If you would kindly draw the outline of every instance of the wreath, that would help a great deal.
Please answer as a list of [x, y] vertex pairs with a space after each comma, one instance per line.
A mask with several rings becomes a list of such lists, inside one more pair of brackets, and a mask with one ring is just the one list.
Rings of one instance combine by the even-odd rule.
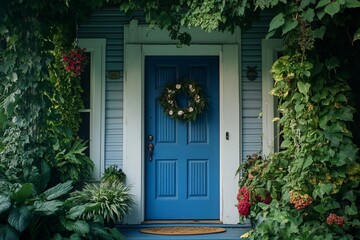
[[[163, 107], [164, 113], [172, 118], [177, 120], [188, 121], [195, 121], [198, 115], [203, 112], [204, 109], [207, 108], [207, 102], [203, 92], [199, 84], [193, 81], [186, 80], [179, 82], [171, 83], [164, 87], [163, 91], [159, 98], [159, 104]], [[179, 94], [184, 94], [188, 99], [188, 105], [185, 107], [179, 107], [175, 97]]]

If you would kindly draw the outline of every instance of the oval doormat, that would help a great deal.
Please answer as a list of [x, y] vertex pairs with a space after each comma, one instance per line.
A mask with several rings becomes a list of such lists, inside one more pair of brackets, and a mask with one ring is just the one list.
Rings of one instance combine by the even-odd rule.
[[145, 228], [138, 230], [143, 233], [162, 235], [189, 235], [208, 234], [219, 233], [227, 231], [223, 228], [213, 227], [202, 227], [182, 226], [175, 226], [171, 227], [157, 227]]

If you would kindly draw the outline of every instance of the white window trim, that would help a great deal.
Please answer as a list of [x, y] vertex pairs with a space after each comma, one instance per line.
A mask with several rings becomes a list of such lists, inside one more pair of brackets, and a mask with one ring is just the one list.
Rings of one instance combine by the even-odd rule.
[[79, 46], [82, 48], [86, 48], [86, 52], [91, 52], [90, 81], [91, 81], [90, 86], [91, 91], [90, 96], [90, 106], [91, 110], [90, 115], [90, 157], [94, 163], [94, 168], [92, 177], [96, 180], [100, 180], [105, 168], [104, 159], [104, 148], [105, 118], [105, 63], [106, 43], [106, 39], [79, 39]]
[[[125, 221], [130, 224], [138, 224], [144, 221], [144, 150], [144, 61], [145, 55], [215, 55], [220, 57], [220, 127], [219, 131], [220, 141], [220, 219], [223, 223], [232, 224], [238, 223], [238, 214], [234, 206], [238, 185], [238, 181], [234, 174], [241, 158], [240, 127], [241, 111], [240, 94], [241, 90], [240, 67], [240, 30], [238, 29], [235, 34], [216, 32], [210, 33], [197, 29], [187, 29], [192, 36], [192, 45], [179, 47], [168, 37], [168, 32], [157, 29], [151, 30], [146, 26], [139, 26], [136, 21], [132, 21], [129, 26], [125, 26], [125, 63], [124, 90], [124, 163], [123, 167], [127, 178], [127, 184], [131, 185], [135, 203], [132, 214]], [[230, 140], [225, 139], [226, 132], [230, 132]]]
[[279, 51], [282, 51], [283, 43], [283, 39], [263, 39], [262, 42], [262, 122], [263, 136], [262, 153], [264, 157], [274, 152], [275, 142], [275, 124], [273, 120], [275, 116], [275, 105], [274, 96], [270, 95], [270, 91], [273, 89], [274, 81], [270, 72], [270, 71]]

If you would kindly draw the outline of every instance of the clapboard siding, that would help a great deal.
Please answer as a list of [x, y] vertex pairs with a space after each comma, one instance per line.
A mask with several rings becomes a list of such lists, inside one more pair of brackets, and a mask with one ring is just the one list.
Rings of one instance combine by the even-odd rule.
[[123, 57], [124, 49], [123, 45], [124, 31], [124, 25], [129, 25], [130, 17], [121, 12], [117, 9], [105, 9], [95, 11], [87, 22], [81, 25], [79, 29], [79, 38], [105, 38], [107, 43], [106, 48], [106, 72], [111, 71], [119, 71], [121, 75], [120, 79], [110, 79], [106, 75], [105, 94], [105, 167], [112, 165], [116, 165], [122, 168], [123, 158], [123, 83]]
[[[261, 151], [262, 147], [262, 121], [259, 115], [262, 110], [262, 78], [261, 74], [262, 68], [262, 52], [261, 42], [265, 37], [268, 30], [268, 25], [271, 19], [271, 13], [266, 13], [261, 16], [259, 20], [253, 23], [251, 29], [242, 33], [241, 52], [242, 61], [241, 65], [242, 67], [241, 71], [242, 77], [242, 154], [243, 160], [246, 159], [246, 156]], [[256, 67], [258, 77], [254, 81], [250, 81], [246, 76], [247, 68], [248, 66], [252, 67]]]

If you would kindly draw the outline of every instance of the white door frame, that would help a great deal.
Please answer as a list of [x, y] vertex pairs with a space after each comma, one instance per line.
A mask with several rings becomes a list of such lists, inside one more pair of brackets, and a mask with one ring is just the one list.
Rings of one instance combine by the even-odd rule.
[[[131, 186], [131, 190], [135, 201], [132, 214], [126, 219], [126, 223], [133, 224], [138, 224], [144, 221], [144, 158], [145, 129], [144, 122], [144, 60], [146, 55], [178, 55], [219, 56], [220, 78], [220, 127], [219, 131], [220, 141], [220, 219], [224, 224], [238, 224], [238, 213], [235, 205], [238, 186], [238, 180], [235, 174], [241, 158], [240, 127], [241, 112], [240, 95], [240, 32], [239, 28], [233, 36], [227, 32], [218, 32], [208, 33], [198, 29], [186, 29], [192, 36], [192, 45], [179, 47], [176, 43], [170, 39], [167, 32], [156, 29], [149, 30], [148, 26], [139, 26], [137, 21], [132, 21], [129, 26], [125, 26], [125, 59], [124, 64], [125, 68], [124, 85], [124, 147], [123, 168], [127, 178], [127, 184]], [[226, 139], [226, 133], [229, 133], [229, 139]]]

